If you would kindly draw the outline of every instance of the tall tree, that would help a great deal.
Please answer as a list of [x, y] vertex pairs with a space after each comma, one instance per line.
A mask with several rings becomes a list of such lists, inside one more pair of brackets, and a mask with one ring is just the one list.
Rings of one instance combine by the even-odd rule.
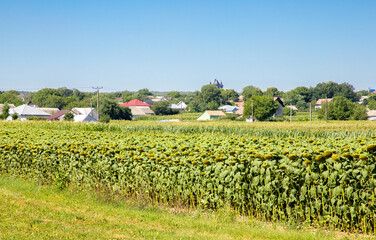
[[327, 108], [325, 111], [325, 107], [322, 107], [319, 111], [319, 118], [323, 119], [325, 116], [325, 112], [326, 110], [327, 112], [327, 118], [330, 120], [349, 120], [352, 115], [354, 111], [355, 105], [355, 104], [346, 98], [341, 96], [336, 96], [338, 97], [334, 97], [332, 101], [328, 103]]
[[221, 90], [221, 98], [222, 98], [224, 102], [222, 103], [231, 101], [235, 102], [238, 101], [239, 95], [235, 90], [231, 89], [224, 89], [226, 90]]
[[283, 95], [281, 95], [282, 93], [275, 87], [269, 87], [263, 94], [263, 95], [271, 97], [280, 97]]
[[213, 101], [218, 103], [219, 105], [221, 98], [221, 90], [216, 87], [216, 86], [212, 84], [210, 84], [202, 86], [201, 91], [201, 96], [202, 100], [206, 103], [212, 102]]
[[180, 98], [182, 96], [180, 92], [178, 91], [170, 91], [172, 92], [168, 92], [166, 96], [168, 97], [175, 98]]
[[242, 92], [241, 95], [243, 96], [244, 100], [250, 99], [253, 96], [262, 96], [263, 94], [262, 90], [259, 88], [251, 85], [249, 86], [244, 87]]
[[0, 95], [0, 102], [1, 104], [5, 103], [14, 104], [16, 106], [21, 105], [23, 101], [21, 100], [23, 99], [18, 98], [19, 92], [12, 90], [10, 91], [2, 92]]
[[251, 115], [252, 111], [252, 107], [253, 105], [253, 109], [254, 117], [258, 120], [263, 121], [273, 116], [273, 115], [276, 111], [278, 108], [278, 102], [274, 101], [272, 97], [264, 96], [253, 96], [252, 98], [247, 100], [245, 103], [244, 109], [243, 116], [247, 118]]
[[340, 84], [330, 81], [329, 82], [325, 82], [317, 84], [313, 89], [313, 95], [315, 99], [326, 98], [332, 98], [336, 96], [342, 96], [354, 102], [359, 100], [359, 96], [356, 93], [354, 88], [351, 84], [345, 83]]
[[114, 100], [107, 98], [102, 98], [100, 101], [100, 114], [103, 115], [109, 116], [111, 119], [118, 120], [131, 120], [132, 118], [131, 110], [127, 107], [120, 107]]

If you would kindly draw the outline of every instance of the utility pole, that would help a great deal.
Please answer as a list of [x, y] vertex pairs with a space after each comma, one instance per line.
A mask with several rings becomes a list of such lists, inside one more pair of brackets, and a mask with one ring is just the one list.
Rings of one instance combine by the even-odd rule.
[[253, 100], [251, 100], [251, 105], [252, 119], [252, 123], [254, 120], [254, 113], [253, 104]]
[[312, 103], [310, 101], [310, 121], [312, 121]]
[[327, 122], [328, 121], [327, 116], [327, 106], [328, 102], [327, 101], [327, 97], [325, 100], [325, 121]]
[[292, 122], [292, 105], [290, 105], [290, 122]]
[[103, 89], [103, 87], [94, 87], [92, 88], [97, 90], [97, 110], [98, 120], [97, 118], [98, 122], [100, 121], [99, 106], [99, 89]]

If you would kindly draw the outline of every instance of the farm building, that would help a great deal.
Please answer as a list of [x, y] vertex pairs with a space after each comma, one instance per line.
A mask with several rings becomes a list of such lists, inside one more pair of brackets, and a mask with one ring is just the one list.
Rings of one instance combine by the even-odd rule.
[[132, 117], [133, 119], [139, 117], [139, 116], [143, 116], [154, 115], [154, 113], [151, 109], [150, 107], [151, 105], [141, 101], [137, 99], [135, 99], [128, 102], [119, 105], [122, 106], [126, 106], [130, 108], [132, 113]]
[[274, 102], [275, 100], [278, 104], [278, 107], [274, 115], [273, 115], [274, 117], [278, 116], [282, 116], [283, 114], [283, 107], [285, 107], [285, 106], [281, 98], [277, 97], [274, 97]]
[[211, 111], [207, 110], [198, 117], [197, 120], [204, 120], [219, 119], [227, 116], [226, 115], [226, 114], [221, 111]]
[[225, 105], [220, 107], [217, 109], [224, 111], [222, 112], [231, 113], [235, 113], [238, 109], [238, 107], [229, 105]]
[[95, 109], [93, 108], [73, 108], [72, 111], [75, 116], [74, 117], [74, 122], [97, 122], [98, 120], [98, 115]]
[[120, 106], [136, 107], [141, 107], [139, 106], [146, 107], [150, 107], [151, 105], [141, 101], [137, 99], [134, 99], [132, 100], [119, 105]]
[[327, 98], [325, 99], [321, 99], [317, 100], [317, 101], [314, 108], [317, 109], [321, 109], [321, 107], [323, 103], [332, 101], [332, 98]]
[[37, 117], [46, 118], [50, 116], [51, 114], [45, 112], [34, 107], [29, 106], [26, 104], [24, 104], [15, 108], [11, 108], [10, 111], [10, 115], [17, 113], [18, 117], [21, 121], [23, 121], [27, 120], [28, 117]]
[[71, 112], [71, 110], [63, 110], [58, 112], [57, 112], [48, 117], [47, 120], [52, 121], [63, 121], [66, 113]]
[[149, 108], [151, 107], [137, 107], [132, 106], [128, 107], [130, 108], [132, 114], [132, 118], [134, 119], [140, 116], [150, 116], [154, 115], [154, 112]]

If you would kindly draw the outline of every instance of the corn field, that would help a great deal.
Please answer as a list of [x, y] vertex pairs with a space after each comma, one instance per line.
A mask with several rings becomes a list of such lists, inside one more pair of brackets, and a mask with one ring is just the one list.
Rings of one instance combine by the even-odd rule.
[[203, 124], [187, 123], [166, 124], [114, 123], [107, 125], [93, 124], [0, 122], [0, 174], [9, 175], [32, 180], [45, 184], [55, 184], [61, 187], [74, 187], [86, 189], [103, 188], [115, 193], [127, 196], [143, 196], [151, 200], [168, 204], [180, 203], [193, 208], [199, 207], [215, 209], [230, 205], [241, 213], [272, 221], [304, 222], [316, 226], [326, 226], [348, 231], [375, 232], [376, 218], [376, 137], [372, 135], [373, 125], [366, 125], [361, 128], [355, 123], [345, 131], [338, 125], [328, 127], [314, 126], [306, 131], [303, 125], [286, 125], [250, 125], [226, 123], [221, 127], [220, 123]]

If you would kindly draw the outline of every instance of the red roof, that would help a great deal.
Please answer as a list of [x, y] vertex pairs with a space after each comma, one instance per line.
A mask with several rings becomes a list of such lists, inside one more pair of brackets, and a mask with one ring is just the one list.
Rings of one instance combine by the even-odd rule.
[[128, 102], [126, 102], [122, 104], [119, 105], [121, 106], [150, 106], [148, 107], [152, 106], [148, 104], [137, 99], [134, 99]]

